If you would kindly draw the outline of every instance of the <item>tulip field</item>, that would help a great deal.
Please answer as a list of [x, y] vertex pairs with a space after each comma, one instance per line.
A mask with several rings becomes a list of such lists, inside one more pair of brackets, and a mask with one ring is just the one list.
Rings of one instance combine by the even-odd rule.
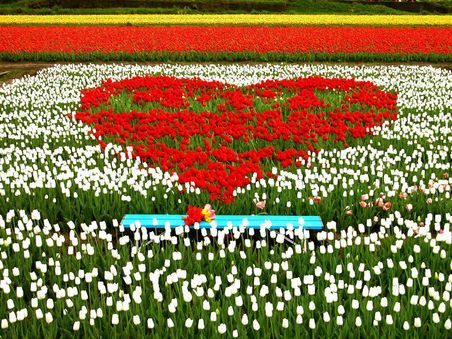
[[42, 25], [35, 26], [0, 26], [0, 60], [7, 61], [188, 61], [286, 61], [290, 62], [311, 61], [406, 61], [451, 62], [452, 30], [449, 26], [428, 27], [422, 26], [417, 27], [331, 26], [182, 26], [69, 26]]
[[[0, 17], [0, 59], [12, 61], [36, 60], [67, 61], [0, 85], [0, 338], [118, 337], [337, 338], [360, 337], [447, 338], [452, 332], [452, 226], [452, 74], [449, 66], [452, 42], [449, 26], [339, 26], [239, 26], [151, 26], [68, 26], [52, 22], [31, 26]], [[266, 221], [259, 229], [247, 228], [247, 220], [217, 230], [215, 215], [240, 215], [321, 216], [324, 227], [320, 233], [290, 226], [275, 231]], [[127, 229], [120, 223], [125, 214], [169, 214], [186, 215], [175, 229], [146, 229], [138, 223]], [[285, 62], [317, 60], [369, 60], [373, 64], [295, 63]], [[442, 65], [390, 64], [380, 62], [422, 60]], [[130, 64], [123, 61], [158, 60], [157, 64]], [[199, 229], [199, 221], [211, 222], [211, 228]]]

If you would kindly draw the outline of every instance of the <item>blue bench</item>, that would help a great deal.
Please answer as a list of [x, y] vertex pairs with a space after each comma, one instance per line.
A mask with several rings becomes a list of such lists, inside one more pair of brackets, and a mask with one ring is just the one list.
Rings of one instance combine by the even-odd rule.
[[[269, 229], [278, 230], [281, 228], [291, 228], [295, 229], [300, 228], [307, 230], [321, 231], [323, 227], [322, 219], [318, 216], [292, 216], [258, 215], [217, 215], [214, 221], [217, 229], [222, 229], [230, 227], [235, 227], [239, 228], [242, 225], [248, 228], [259, 229], [264, 225]], [[165, 229], [166, 227], [175, 228], [184, 225], [183, 218], [186, 215], [152, 214], [126, 214], [121, 222], [122, 226], [128, 230], [132, 224], [138, 224], [142, 227], [154, 229]], [[208, 229], [212, 228], [211, 223], [205, 222], [200, 222], [199, 229]]]

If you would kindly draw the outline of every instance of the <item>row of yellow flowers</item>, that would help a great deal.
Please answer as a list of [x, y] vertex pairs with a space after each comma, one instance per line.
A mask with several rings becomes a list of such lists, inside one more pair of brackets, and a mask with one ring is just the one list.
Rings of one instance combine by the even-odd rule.
[[291, 15], [287, 14], [279, 15], [229, 14], [223, 15], [179, 15], [175, 14], [171, 15], [138, 15], [46, 15], [42, 16], [34, 15], [0, 15], [0, 25], [8, 25], [12, 24], [27, 25], [124, 25], [128, 24], [139, 25], [398, 25], [407, 26], [418, 25], [422, 26], [447, 25], [452, 25], [452, 15], [439, 16], [435, 15], [322, 15]]

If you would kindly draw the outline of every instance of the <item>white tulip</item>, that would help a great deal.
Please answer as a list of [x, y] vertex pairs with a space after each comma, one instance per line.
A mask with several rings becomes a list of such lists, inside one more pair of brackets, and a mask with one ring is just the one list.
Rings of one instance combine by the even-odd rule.
[[171, 318], [167, 318], [167, 327], [169, 328], [173, 328], [175, 326], [173, 320]]
[[185, 322], [185, 327], [187, 328], [191, 328], [193, 324], [193, 320], [189, 318], [187, 318]]
[[138, 315], [134, 315], [133, 317], [133, 321], [134, 325], [139, 325], [141, 323], [140, 316]]
[[52, 322], [53, 322], [53, 317], [51, 313], [50, 312], [46, 312], [45, 317], [46, 323], [49, 324]]
[[358, 315], [355, 320], [355, 324], [357, 327], [361, 327], [362, 323], [362, 321], [360, 317]]
[[225, 324], [223, 323], [221, 323], [218, 327], [218, 332], [221, 334], [227, 333], [226, 332], [227, 329]]
[[445, 321], [444, 326], [446, 330], [450, 330], [452, 326], [452, 322], [451, 322], [450, 318], [449, 318]]
[[404, 321], [403, 325], [403, 329], [406, 331], [408, 331], [410, 329], [410, 325], [409, 325], [408, 321]]
[[255, 319], [253, 321], [253, 328], [255, 331], [259, 331], [260, 330], [260, 326], [259, 322]]
[[414, 319], [414, 326], [418, 328], [421, 327], [421, 318], [417, 317]]
[[149, 329], [153, 329], [154, 327], [154, 322], [152, 318], [148, 318], [147, 321], [147, 326]]
[[316, 326], [315, 319], [311, 318], [309, 321], [309, 328], [311, 329], [315, 329]]
[[386, 320], [385, 320], [387, 325], [392, 325], [393, 323], [393, 319], [391, 315], [389, 314], [387, 315], [386, 316]]
[[112, 315], [112, 319], [111, 321], [112, 325], [118, 325], [119, 323], [119, 318], [118, 313], [117, 315], [116, 313]]

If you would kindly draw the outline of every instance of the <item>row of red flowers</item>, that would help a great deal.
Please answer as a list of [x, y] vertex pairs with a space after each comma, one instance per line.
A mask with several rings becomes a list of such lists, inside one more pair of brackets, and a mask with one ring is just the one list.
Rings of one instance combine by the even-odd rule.
[[320, 52], [331, 53], [358, 53], [443, 54], [452, 53], [452, 28], [448, 27], [344, 27], [308, 26], [296, 27], [222, 26], [215, 27], [207, 26], [155, 26], [139, 27], [103, 26], [0, 26], [0, 52], [64, 52], [68, 53], [97, 52], [111, 52], [120, 51], [132, 53], [137, 52], [167, 51], [172, 52], [194, 51], [201, 52], [246, 52], [265, 53], [269, 52], [300, 53]]
[[[177, 171], [181, 183], [195, 182], [196, 186], [209, 191], [212, 199], [233, 200], [232, 193], [236, 187], [242, 187], [250, 183], [250, 177], [253, 172], [260, 178], [266, 175], [263, 164], [280, 163], [282, 167], [301, 164], [297, 159], [306, 158], [308, 150], [314, 151], [326, 143], [337, 142], [345, 143], [347, 137], [360, 138], [369, 133], [369, 128], [381, 124], [386, 120], [396, 118], [396, 94], [386, 92], [369, 82], [362, 82], [351, 79], [328, 79], [316, 77], [277, 81], [267, 81], [242, 88], [232, 85], [195, 79], [183, 79], [161, 76], [147, 76], [114, 82], [108, 79], [98, 88], [83, 90], [81, 109], [76, 115], [77, 119], [93, 126], [102, 146], [109, 141], [133, 147], [133, 155], [158, 166], [164, 170]], [[127, 112], [118, 111], [125, 100], [129, 100], [128, 107], [132, 104], [135, 109]]]

